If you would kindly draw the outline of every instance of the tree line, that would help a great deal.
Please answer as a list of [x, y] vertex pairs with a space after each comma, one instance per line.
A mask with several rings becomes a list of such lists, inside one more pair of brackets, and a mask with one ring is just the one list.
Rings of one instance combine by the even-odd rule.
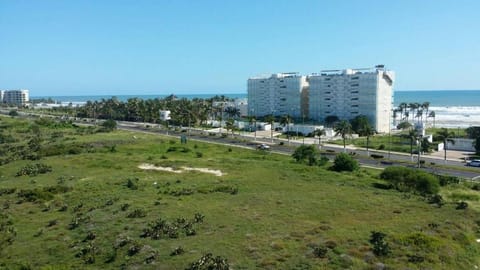
[[239, 117], [240, 113], [239, 109], [229, 104], [234, 100], [223, 95], [205, 99], [201, 98], [186, 99], [188, 98], [177, 98], [174, 94], [163, 98], [148, 99], [134, 98], [130, 98], [124, 102], [115, 97], [93, 101], [87, 101], [85, 105], [77, 108], [71, 107], [52, 108], [78, 117], [100, 119], [107, 119], [125, 121], [131, 121], [149, 123], [161, 123], [159, 111], [163, 110], [167, 110], [171, 112], [171, 120], [168, 122], [175, 125], [189, 126], [204, 125], [209, 120], [213, 119], [217, 120], [232, 119]]

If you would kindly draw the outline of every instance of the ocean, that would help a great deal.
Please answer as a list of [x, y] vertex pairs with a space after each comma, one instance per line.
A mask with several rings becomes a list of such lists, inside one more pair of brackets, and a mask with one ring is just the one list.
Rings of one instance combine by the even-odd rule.
[[[471, 126], [480, 126], [480, 90], [440, 90], [420, 91], [411, 90], [407, 91], [394, 91], [394, 106], [398, 106], [401, 102], [409, 103], [416, 102], [421, 103], [429, 101], [430, 105], [429, 111], [435, 111], [436, 116], [435, 121], [436, 126], [440, 127], [459, 128], [463, 128]], [[111, 98], [113, 95], [97, 96], [32, 96], [31, 99], [42, 98], [51, 98], [59, 102], [68, 104], [70, 102], [76, 104], [85, 102], [89, 100], [93, 101]], [[169, 95], [115, 95], [119, 100], [124, 101], [136, 97], [144, 99], [164, 98]], [[177, 97], [190, 99], [197, 98], [209, 98], [219, 94], [192, 94], [190, 95], [176, 95]], [[234, 94], [222, 94], [230, 98], [247, 98], [247, 93], [238, 93]], [[432, 122], [433, 118], [428, 120]]]

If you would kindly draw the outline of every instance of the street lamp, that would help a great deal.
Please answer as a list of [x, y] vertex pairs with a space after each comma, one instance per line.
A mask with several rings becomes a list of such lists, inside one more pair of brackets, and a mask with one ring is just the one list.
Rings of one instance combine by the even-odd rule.
[[305, 123], [304, 125], [305, 121], [305, 115], [302, 111], [302, 126], [303, 130], [302, 131], [302, 145], [304, 145], [305, 139]]

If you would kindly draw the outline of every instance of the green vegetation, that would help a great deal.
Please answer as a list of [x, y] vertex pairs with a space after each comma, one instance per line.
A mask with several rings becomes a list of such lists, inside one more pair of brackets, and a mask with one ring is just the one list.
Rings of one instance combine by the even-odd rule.
[[[356, 171], [338, 173], [323, 167], [297, 163], [292, 157], [244, 149], [197, 142], [180, 145], [179, 141], [147, 134], [119, 131], [99, 132], [101, 128], [80, 127], [67, 122], [29, 121], [8, 117], [0, 117], [1, 150], [0, 188], [0, 269], [258, 269], [372, 269], [383, 263], [387, 268], [432, 269], [472, 269], [480, 263], [480, 248], [476, 242], [480, 228], [480, 207], [478, 186], [444, 178], [444, 185], [435, 189], [443, 202], [442, 207], [429, 203], [429, 198], [416, 191], [400, 192], [394, 189], [373, 170], [360, 169]], [[37, 168], [37, 163], [52, 169], [45, 173], [15, 176], [23, 168]], [[29, 143], [34, 134], [41, 135], [32, 147]]]
[[387, 168], [380, 174], [380, 178], [384, 179], [392, 185], [396, 189], [400, 191], [412, 191], [417, 192], [422, 195], [431, 194], [438, 194], [440, 185], [438, 179], [433, 175], [421, 171], [399, 166], [393, 166]]
[[334, 164], [332, 168], [334, 170], [339, 172], [344, 171], [348, 171], [350, 172], [358, 170], [359, 168], [358, 162], [350, 155], [345, 153], [340, 153], [335, 157]]

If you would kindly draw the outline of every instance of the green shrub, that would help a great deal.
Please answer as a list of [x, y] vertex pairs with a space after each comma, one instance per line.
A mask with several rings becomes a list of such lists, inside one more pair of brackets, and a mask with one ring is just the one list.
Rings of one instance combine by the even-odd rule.
[[186, 269], [187, 270], [198, 270], [202, 269], [215, 270], [226, 270], [230, 269], [227, 259], [223, 258], [219, 256], [214, 257], [211, 253], [207, 253], [207, 254], [203, 256], [198, 260], [190, 264]]
[[458, 177], [445, 175], [437, 175], [435, 176], [439, 179], [439, 183], [441, 186], [445, 186], [454, 184], [458, 184], [460, 183], [460, 179]]
[[358, 170], [359, 166], [357, 161], [351, 156], [345, 153], [339, 153], [335, 158], [334, 163], [333, 170], [338, 171], [353, 171]]
[[133, 190], [137, 190], [138, 188], [138, 183], [139, 179], [137, 178], [128, 178], [126, 183], [125, 186], [130, 189]]
[[437, 194], [439, 190], [439, 182], [437, 178], [431, 174], [426, 173], [422, 171], [414, 170], [409, 168], [398, 166], [393, 166], [385, 169], [380, 175], [381, 178], [387, 181], [395, 188], [400, 191], [415, 191], [423, 195], [430, 194]]
[[170, 253], [170, 256], [175, 256], [183, 254], [185, 252], [183, 248], [180, 246], [176, 248]]
[[457, 210], [461, 210], [469, 208], [468, 207], [468, 203], [463, 201], [459, 202], [458, 201], [456, 208]]
[[35, 176], [39, 174], [44, 174], [52, 171], [52, 167], [44, 164], [38, 163], [36, 164], [29, 164], [19, 170], [16, 174], [17, 177], [20, 176], [26, 175], [31, 176]]
[[144, 209], [138, 208], [136, 209], [135, 209], [126, 216], [129, 218], [141, 218], [146, 216], [146, 211]]
[[53, 199], [53, 194], [50, 192], [40, 189], [35, 189], [31, 190], [20, 190], [17, 194], [17, 196], [24, 199], [29, 202], [36, 202], [47, 201]]
[[390, 252], [389, 244], [385, 241], [386, 234], [385, 234], [381, 232], [372, 231], [371, 234], [369, 241], [373, 246], [373, 253], [378, 256], [385, 256], [389, 254]]
[[323, 166], [326, 165], [329, 161], [329, 159], [327, 157], [323, 156], [317, 161], [317, 165], [319, 166]]
[[292, 155], [292, 156], [298, 163], [302, 163], [306, 161], [309, 166], [316, 164], [316, 161], [317, 151], [314, 145], [302, 145], [298, 147], [297, 147]]
[[325, 258], [327, 254], [328, 250], [328, 248], [322, 245], [323, 246], [315, 246], [313, 250], [313, 255], [316, 257], [321, 258]]
[[117, 124], [115, 120], [109, 119], [105, 121], [101, 124], [103, 131], [109, 132], [115, 130], [117, 128]]

